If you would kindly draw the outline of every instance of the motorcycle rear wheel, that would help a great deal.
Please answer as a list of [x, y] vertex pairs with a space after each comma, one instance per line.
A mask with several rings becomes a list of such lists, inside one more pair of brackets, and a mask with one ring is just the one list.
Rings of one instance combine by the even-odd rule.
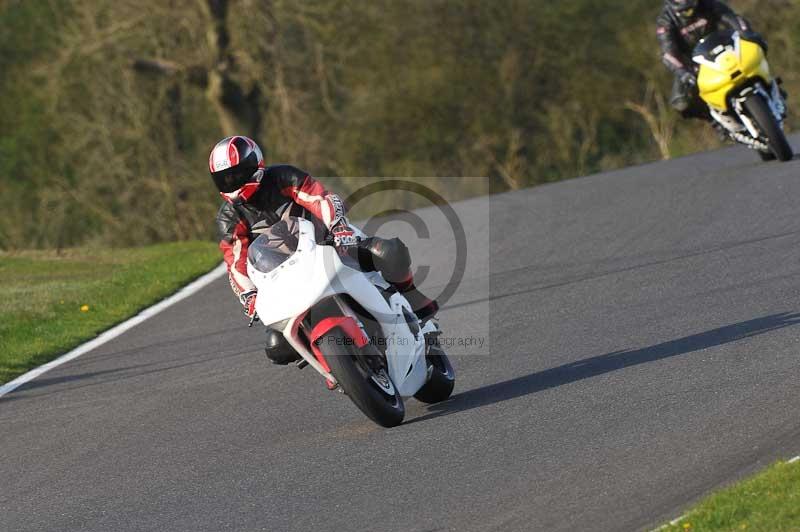
[[392, 384], [393, 395], [374, 381], [389, 378], [384, 369], [381, 375], [377, 374], [367, 361], [367, 357], [381, 357], [380, 353], [371, 343], [359, 348], [340, 329], [334, 329], [319, 341], [319, 347], [332, 373], [347, 396], [364, 414], [376, 423], [384, 427], [390, 428], [402, 424], [405, 412], [403, 401]]
[[760, 131], [767, 139], [767, 143], [770, 149], [776, 158], [781, 161], [789, 161], [795, 156], [792, 148], [788, 141], [784, 132], [775, 118], [767, 103], [761, 95], [754, 94], [746, 99], [743, 104], [747, 112], [753, 120]]

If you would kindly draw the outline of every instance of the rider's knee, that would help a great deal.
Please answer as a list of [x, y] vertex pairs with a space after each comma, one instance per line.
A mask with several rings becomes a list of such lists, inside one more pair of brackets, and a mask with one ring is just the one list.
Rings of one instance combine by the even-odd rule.
[[686, 96], [680, 95], [682, 96], [677, 96], [672, 98], [670, 102], [671, 106], [678, 112], [682, 113], [688, 110], [690, 106], [690, 101]]
[[400, 239], [395, 237], [391, 239], [384, 239], [381, 246], [383, 253], [382, 257], [403, 269], [406, 270], [410, 267], [411, 263], [410, 253], [407, 247]]
[[411, 264], [411, 260], [409, 251], [405, 244], [398, 238], [384, 239], [376, 237], [372, 237], [365, 241], [365, 247], [371, 256], [375, 270], [379, 271], [388, 282], [400, 282], [406, 280], [409, 274]]

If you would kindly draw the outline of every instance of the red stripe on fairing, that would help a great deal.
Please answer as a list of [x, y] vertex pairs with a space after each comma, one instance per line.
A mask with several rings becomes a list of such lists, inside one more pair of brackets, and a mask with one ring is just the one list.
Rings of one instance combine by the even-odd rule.
[[309, 335], [309, 341], [313, 344], [319, 339], [333, 329], [338, 327], [351, 339], [357, 347], [364, 347], [369, 341], [364, 332], [359, 326], [353, 317], [345, 316], [339, 316], [337, 317], [329, 317], [322, 320], [314, 327]]
[[230, 167], [236, 166], [239, 162], [239, 155], [238, 150], [233, 142], [240, 137], [232, 137], [228, 145], [228, 158], [230, 163]]
[[316, 343], [312, 343], [311, 348], [314, 355], [317, 360], [326, 372], [330, 373], [330, 368], [322, 353]]
[[369, 340], [364, 332], [352, 317], [344, 317], [343, 316], [326, 318], [322, 320], [314, 327], [309, 335], [312, 351], [319, 362], [326, 371], [330, 374], [330, 368], [326, 360], [317, 343], [317, 341], [334, 328], [340, 328], [354, 343], [359, 348], [363, 347], [369, 343]]

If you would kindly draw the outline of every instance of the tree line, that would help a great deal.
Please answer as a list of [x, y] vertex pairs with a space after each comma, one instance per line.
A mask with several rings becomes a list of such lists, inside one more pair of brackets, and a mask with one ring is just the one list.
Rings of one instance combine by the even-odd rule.
[[[456, 189], [427, 178], [441, 176], [487, 176], [493, 191], [514, 189], [685, 153], [717, 144], [704, 125], [679, 121], [667, 103], [671, 79], [659, 60], [654, 23], [660, 1], [571, 0], [565, 3], [540, 0], [184, 0], [6, 0], [0, 4], [0, 191], [5, 213], [0, 219], [0, 249], [99, 244], [134, 245], [160, 241], [211, 237], [219, 199], [207, 175], [207, 152], [220, 137], [238, 132], [260, 141], [270, 162], [288, 162], [305, 169], [345, 195], [364, 176], [412, 177], [448, 189], [449, 199], [488, 192], [474, 180], [462, 179]], [[798, 107], [797, 49], [800, 32], [800, 4], [791, 0], [731, 1], [769, 39], [772, 68], [785, 79], [792, 109]]]

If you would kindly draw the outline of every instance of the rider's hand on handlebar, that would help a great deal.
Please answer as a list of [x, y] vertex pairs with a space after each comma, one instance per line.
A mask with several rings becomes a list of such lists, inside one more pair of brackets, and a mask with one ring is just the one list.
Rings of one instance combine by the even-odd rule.
[[346, 220], [342, 220], [330, 230], [335, 247], [346, 247], [356, 245], [358, 244], [359, 240], [352, 229], [349, 225]]
[[240, 296], [243, 306], [243, 311], [246, 316], [251, 319], [251, 324], [259, 319], [256, 312], [256, 307], [257, 291], [253, 290], [245, 293]]
[[685, 86], [690, 87], [697, 87], [697, 79], [694, 73], [686, 71], [681, 74], [680, 78], [680, 82]]

